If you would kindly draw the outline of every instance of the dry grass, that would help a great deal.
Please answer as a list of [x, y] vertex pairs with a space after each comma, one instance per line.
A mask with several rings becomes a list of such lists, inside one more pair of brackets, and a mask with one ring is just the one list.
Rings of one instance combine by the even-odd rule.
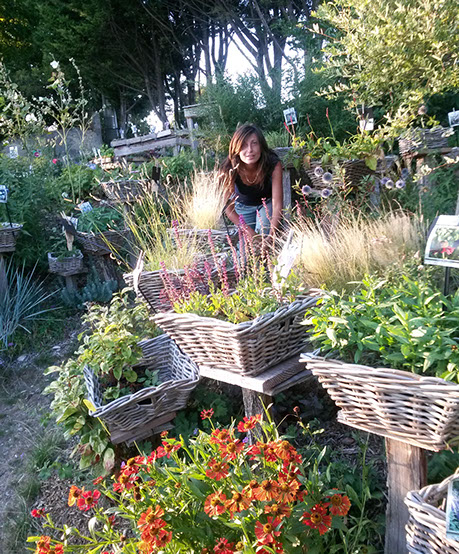
[[363, 216], [352, 215], [337, 217], [332, 221], [321, 222], [303, 218], [294, 223], [294, 240], [300, 247], [298, 271], [300, 275], [308, 285], [315, 287], [324, 285], [328, 289], [342, 290], [348, 288], [348, 283], [361, 280], [365, 274], [379, 271], [402, 261], [422, 248], [423, 227], [422, 222], [417, 217], [398, 212], [388, 214], [378, 219], [370, 219]]
[[221, 182], [218, 178], [218, 172], [216, 170], [209, 172], [201, 172], [195, 171], [191, 181], [191, 192], [182, 200], [182, 210], [185, 226], [197, 229], [218, 229], [221, 227], [222, 215], [225, 204], [225, 199], [224, 190]]

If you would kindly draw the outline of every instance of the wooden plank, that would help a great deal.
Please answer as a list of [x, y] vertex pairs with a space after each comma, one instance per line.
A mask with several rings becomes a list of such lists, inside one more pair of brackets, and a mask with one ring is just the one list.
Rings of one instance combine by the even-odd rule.
[[225, 370], [204, 366], [200, 366], [200, 376], [208, 378], [238, 386], [244, 389], [266, 394], [281, 383], [304, 370], [304, 364], [299, 361], [298, 355], [295, 356], [267, 370], [260, 375], [253, 377], [245, 376]]
[[427, 484], [427, 468], [426, 455], [424, 450], [397, 440], [386, 439], [387, 477], [388, 501], [386, 516], [385, 554], [403, 554], [407, 553], [405, 526], [408, 520], [408, 510], [404, 502], [404, 498], [409, 490], [418, 490]]
[[124, 146], [125, 145], [114, 146], [115, 154], [116, 157], [120, 157], [160, 148], [180, 146], [191, 146], [191, 142], [188, 138], [184, 138], [180, 136], [174, 136], [161, 139], [153, 139], [146, 141]]
[[306, 369], [274, 387], [274, 388], [265, 392], [270, 396], [274, 396], [286, 390], [296, 384], [307, 382], [311, 382], [312, 383], [317, 381], [310, 370]]
[[170, 429], [173, 426], [168, 423], [176, 416], [176, 412], [171, 412], [148, 423], [130, 430], [109, 429], [110, 431], [111, 440], [114, 444], [118, 444], [122, 442], [132, 443], [132, 442], [144, 439], [165, 429], [166, 423]]

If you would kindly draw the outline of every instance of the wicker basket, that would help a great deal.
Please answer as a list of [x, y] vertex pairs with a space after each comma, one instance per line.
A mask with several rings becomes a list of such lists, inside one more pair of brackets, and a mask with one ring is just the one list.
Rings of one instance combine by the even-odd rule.
[[446, 538], [446, 521], [445, 508], [448, 486], [451, 480], [459, 477], [456, 473], [438, 484], [427, 486], [418, 491], [409, 491], [405, 499], [405, 503], [408, 507], [409, 517], [406, 527], [408, 552], [418, 554], [457, 554], [459, 550], [459, 541]]
[[[167, 229], [175, 244], [177, 234], [180, 239], [195, 241], [198, 248], [205, 248], [209, 249], [209, 229]], [[232, 225], [225, 229], [221, 230], [211, 229], [210, 232], [212, 240], [216, 247], [222, 250], [229, 249], [228, 237], [233, 245], [237, 243], [239, 239], [238, 230], [236, 226]]]
[[125, 240], [128, 236], [130, 230], [121, 230], [119, 231], [112, 230], [98, 233], [87, 233], [79, 231], [76, 232], [77, 239], [84, 251], [92, 254], [101, 255], [111, 254], [111, 246], [117, 251], [125, 245]]
[[148, 426], [169, 413], [185, 408], [191, 391], [197, 386], [199, 379], [199, 369], [177, 346], [167, 335], [162, 336], [140, 342], [144, 357], [138, 365], [152, 369], [159, 370], [159, 385], [154, 387], [148, 387], [133, 394], [124, 396], [110, 402], [106, 405], [102, 405], [102, 394], [98, 379], [89, 368], [85, 367], [84, 374], [89, 400], [97, 409], [90, 415], [103, 419], [108, 425], [111, 433], [116, 434], [130, 432], [131, 438], [135, 436], [137, 430], [142, 427]]
[[208, 317], [202, 317], [191, 313], [179, 314], [172, 312], [156, 314], [153, 319], [157, 325], [176, 341], [179, 346], [198, 364], [234, 372], [243, 375], [259, 375], [270, 367], [291, 357], [303, 349], [307, 340], [306, 330], [301, 324], [306, 310], [317, 303], [317, 297], [310, 296], [296, 301], [289, 305], [281, 307], [274, 312], [262, 315], [251, 321], [235, 324]]
[[122, 180], [120, 181], [114, 181], [102, 182], [101, 186], [106, 196], [113, 201], [124, 202], [134, 202], [149, 193], [158, 192], [158, 184], [153, 180]]
[[7, 252], [11, 252], [15, 250], [17, 237], [19, 233], [23, 226], [21, 224], [13, 223], [0, 223], [0, 253]]
[[74, 256], [70, 256], [62, 259], [58, 259], [53, 253], [48, 253], [49, 272], [59, 274], [63, 276], [67, 276], [74, 275], [80, 273], [83, 268], [83, 256], [82, 252], [78, 251], [78, 254]]
[[[340, 170], [339, 174], [334, 175], [332, 183], [335, 184], [342, 181], [344, 175], [344, 179], [347, 185], [357, 186], [365, 176], [374, 174], [374, 171], [372, 170], [366, 165], [364, 160], [349, 160], [339, 163]], [[316, 176], [314, 172], [317, 167], [321, 167], [321, 162], [311, 162], [311, 168], [306, 170], [306, 173], [310, 180], [313, 187], [317, 189], [329, 188], [330, 184], [324, 184], [321, 177]]]
[[368, 367], [304, 354], [301, 359], [318, 379], [341, 410], [338, 414], [338, 420], [350, 426], [390, 438], [399, 440], [428, 450], [439, 451], [459, 441], [459, 385], [434, 377], [424, 377], [411, 373], [392, 369]]
[[438, 149], [448, 147], [448, 136], [453, 135], [453, 130], [450, 128], [444, 128], [439, 126], [429, 129], [422, 129], [420, 128], [407, 130], [398, 140], [400, 155], [408, 155], [413, 152], [424, 149]]

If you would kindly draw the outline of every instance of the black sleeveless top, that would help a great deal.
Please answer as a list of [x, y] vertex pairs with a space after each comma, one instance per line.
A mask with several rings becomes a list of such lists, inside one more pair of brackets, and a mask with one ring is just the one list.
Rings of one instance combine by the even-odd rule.
[[272, 174], [275, 167], [280, 160], [276, 153], [271, 152], [268, 159], [269, 167], [266, 175], [262, 183], [250, 186], [243, 183], [239, 174], [237, 174], [235, 181], [235, 187], [236, 201], [249, 206], [257, 206], [262, 204], [262, 199], [272, 199]]

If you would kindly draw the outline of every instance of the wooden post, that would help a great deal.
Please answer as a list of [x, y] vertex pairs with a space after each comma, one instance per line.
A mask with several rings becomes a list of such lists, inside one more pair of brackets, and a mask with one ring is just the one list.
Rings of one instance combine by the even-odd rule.
[[[260, 414], [265, 418], [265, 409], [272, 404], [273, 398], [265, 394], [242, 388], [243, 399], [245, 415], [248, 417]], [[248, 444], [253, 444], [257, 440], [262, 440], [261, 431], [260, 427], [257, 424], [256, 428], [251, 431], [247, 432], [247, 436]], [[270, 407], [269, 409], [270, 416], [272, 415]]]
[[405, 526], [408, 520], [408, 510], [404, 502], [404, 498], [409, 490], [418, 490], [427, 484], [427, 466], [425, 450], [400, 441], [386, 438], [387, 478], [388, 500], [386, 515], [385, 554], [403, 554], [407, 553]]
[[284, 218], [289, 221], [291, 217], [290, 213], [291, 207], [291, 187], [290, 168], [284, 168], [282, 172], [283, 197]]

